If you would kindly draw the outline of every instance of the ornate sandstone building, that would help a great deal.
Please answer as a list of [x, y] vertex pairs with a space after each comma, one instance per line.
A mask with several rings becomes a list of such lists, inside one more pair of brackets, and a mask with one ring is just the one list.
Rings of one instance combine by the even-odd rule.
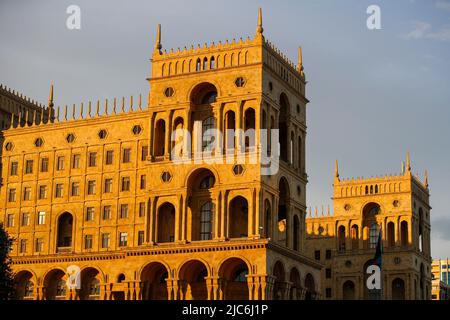
[[[15, 239], [12, 255], [17, 287], [17, 298], [32, 299], [317, 299], [321, 297], [320, 274], [322, 265], [305, 254], [305, 196], [307, 177], [305, 170], [306, 105], [305, 82], [300, 49], [298, 65], [294, 65], [263, 37], [262, 18], [260, 11], [255, 38], [161, 52], [161, 33], [159, 25], [153, 55], [147, 108], [124, 99], [75, 107], [70, 111], [54, 107], [52, 89], [48, 107], [21, 112], [17, 121], [5, 122], [6, 129], [1, 132], [1, 157], [0, 220]], [[280, 162], [275, 157], [270, 164], [279, 169], [266, 175], [260, 158], [266, 148], [268, 155], [280, 153]], [[80, 269], [81, 288], [67, 289], [68, 267]], [[260, 129], [279, 129], [280, 149], [270, 136], [260, 133]], [[213, 138], [212, 131], [224, 132], [235, 129], [238, 135]], [[189, 136], [202, 138], [189, 143]], [[213, 158], [225, 160], [220, 162], [208, 161]], [[174, 161], [181, 156], [182, 163]]]
[[430, 214], [428, 176], [426, 172], [424, 182], [412, 174], [409, 153], [400, 175], [350, 179], [340, 179], [337, 161], [335, 165], [333, 202], [334, 214], [328, 212], [319, 216], [317, 210], [314, 215], [310, 212], [306, 220], [306, 230], [307, 234], [306, 249], [317, 261], [324, 264], [321, 276], [324, 299], [371, 299], [371, 294], [366, 285], [368, 275], [366, 271], [374, 256], [380, 230], [383, 249], [381, 275], [382, 299], [431, 299]]

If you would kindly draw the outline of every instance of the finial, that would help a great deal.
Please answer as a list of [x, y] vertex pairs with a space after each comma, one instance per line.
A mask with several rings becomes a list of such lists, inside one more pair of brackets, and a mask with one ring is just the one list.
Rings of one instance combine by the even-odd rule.
[[263, 30], [264, 30], [262, 26], [262, 10], [260, 6], [258, 9], [258, 18], [257, 27], [256, 31], [257, 35], [261, 35], [263, 34]]
[[318, 208], [316, 205], [315, 210], [315, 216], [318, 217]]
[[142, 103], [141, 105], [142, 101], [141, 101], [142, 99], [141, 94], [139, 94], [138, 99], [138, 110], [141, 111], [142, 109]]
[[410, 154], [408, 150], [407, 154], [406, 163], [406, 170], [407, 172], [411, 172], [411, 167]]
[[69, 106], [65, 105], [64, 120], [68, 121], [67, 120], [68, 107]]
[[132, 112], [133, 110], [133, 96], [130, 96], [130, 107], [129, 112]]
[[328, 205], [327, 212], [327, 216], [330, 216], [330, 205]]
[[11, 113], [11, 119], [10, 128], [13, 128], [14, 126], [14, 113]]
[[157, 27], [157, 33], [156, 38], [155, 51], [157, 51], [161, 54], [162, 45], [161, 44], [161, 24], [158, 24]]
[[90, 119], [91, 117], [92, 105], [90, 100], [88, 103], [88, 115], [87, 115]]
[[105, 114], [108, 115], [108, 100], [109, 99], [105, 98]]
[[51, 108], [53, 108], [54, 105], [53, 100], [53, 83], [52, 81], [50, 88], [48, 103], [48, 107]]
[[116, 98], [114, 98], [113, 103], [113, 114], [116, 114]]
[[428, 189], [429, 185], [428, 178], [429, 180], [428, 174], [428, 170], [425, 170], [424, 184], [427, 189]]
[[403, 161], [401, 161], [401, 174], [404, 174], [405, 172], [405, 162]]
[[100, 104], [99, 100], [97, 100], [96, 109], [96, 116], [99, 116], [100, 110]]
[[60, 106], [57, 107], [56, 117], [56, 121], [59, 122], [60, 122], [59, 115], [60, 117]]
[[83, 119], [83, 115], [84, 107], [83, 103], [81, 103], [80, 108], [80, 119]]
[[335, 162], [334, 175], [334, 177], [339, 179], [338, 165], [338, 161], [336, 158]]
[[297, 68], [299, 73], [303, 74], [303, 71], [304, 67], [303, 69], [302, 54], [302, 49], [300, 45], [298, 48], [298, 64]]
[[72, 120], [75, 120], [76, 106], [77, 105], [73, 104], [72, 113]]
[[122, 105], [121, 110], [123, 114], [125, 110], [125, 97], [122, 97]]

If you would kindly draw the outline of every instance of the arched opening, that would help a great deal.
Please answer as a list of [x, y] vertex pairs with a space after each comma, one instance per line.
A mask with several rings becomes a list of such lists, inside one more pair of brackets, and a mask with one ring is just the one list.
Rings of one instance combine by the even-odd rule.
[[215, 102], [218, 94], [218, 90], [217, 89], [212, 83], [205, 82], [197, 85], [192, 91], [190, 97], [191, 102], [195, 105], [198, 105], [211, 104]]
[[255, 111], [253, 108], [249, 108], [245, 111], [244, 118], [245, 142], [245, 147], [247, 151], [255, 151], [252, 149], [254, 149], [256, 141], [255, 128]]
[[387, 238], [388, 246], [390, 247], [394, 247], [395, 245], [395, 226], [393, 222], [389, 222], [387, 225]]
[[211, 189], [215, 186], [216, 180], [214, 175], [209, 169], [201, 168], [194, 171], [189, 177], [187, 183], [188, 195], [188, 201], [187, 220], [188, 228], [187, 232], [189, 240], [211, 240], [214, 236], [213, 229], [216, 207], [212, 199]]
[[225, 120], [224, 127], [226, 131], [224, 135], [224, 144], [227, 151], [233, 151], [235, 147], [235, 113], [231, 110], [226, 112], [225, 116]]
[[118, 275], [117, 279], [117, 283], [123, 283], [121, 282], [125, 281], [126, 278], [124, 274], [122, 273]]
[[173, 204], [166, 202], [159, 207], [158, 212], [158, 235], [157, 242], [161, 243], [174, 242], [175, 240], [175, 208]]
[[290, 137], [289, 158], [289, 163], [293, 165], [294, 163], [294, 145], [294, 134], [292, 131]]
[[294, 216], [293, 227], [293, 249], [297, 251], [299, 251], [300, 247], [300, 224], [299, 219], [297, 215]]
[[308, 273], [305, 278], [305, 287], [306, 291], [305, 296], [305, 300], [314, 300], [316, 299], [316, 295], [315, 282], [314, 277], [310, 274]]
[[426, 299], [425, 284], [426, 279], [425, 274], [425, 268], [423, 262], [420, 267], [420, 271], [419, 288], [419, 298], [420, 300], [424, 300]]
[[14, 279], [15, 289], [15, 299], [20, 300], [29, 300], [34, 299], [34, 290], [35, 286], [33, 280], [33, 276], [31, 272], [27, 271], [22, 271], [17, 274], [16, 274]]
[[81, 287], [79, 295], [81, 300], [99, 300], [100, 296], [100, 285], [101, 275], [99, 271], [94, 268], [90, 267], [85, 269], [81, 273]]
[[249, 291], [247, 283], [247, 276], [249, 272], [247, 264], [241, 259], [237, 258], [231, 258], [223, 262], [219, 270], [219, 277], [223, 279], [222, 285], [223, 297], [224, 300], [249, 300]]
[[271, 238], [272, 236], [272, 217], [271, 206], [269, 200], [266, 199], [265, 202], [265, 207], [264, 232], [264, 236], [267, 238]]
[[302, 171], [300, 172], [303, 172], [302, 165], [302, 153], [303, 145], [302, 138], [300, 137], [298, 137], [298, 160], [297, 158], [298, 165], [298, 169]]
[[359, 248], [359, 229], [358, 225], [353, 225], [351, 229], [352, 248], [352, 250], [358, 250]]
[[59, 269], [55, 269], [47, 273], [44, 280], [45, 292], [45, 298], [48, 300], [65, 300], [67, 293], [67, 287], [66, 283], [67, 279], [65, 272]]
[[192, 260], [185, 263], [181, 268], [179, 274], [179, 278], [181, 282], [181, 290], [182, 300], [206, 300], [208, 297], [205, 277], [209, 275], [206, 266], [201, 262], [197, 260]]
[[404, 247], [408, 246], [408, 222], [406, 221], [402, 221], [401, 224], [401, 243], [402, 247]]
[[299, 300], [301, 297], [301, 292], [302, 288], [301, 287], [301, 283], [300, 274], [298, 270], [294, 266], [291, 270], [289, 279], [292, 284], [291, 287], [289, 297], [290, 300]]
[[367, 230], [365, 235], [364, 242], [366, 249], [372, 248], [376, 248], [377, 242], [378, 242], [379, 232], [380, 229], [378, 224], [377, 217], [381, 210], [380, 206], [376, 203], [371, 202], [367, 204], [363, 209], [363, 227]]
[[345, 226], [340, 225], [338, 229], [338, 251], [341, 252], [345, 252], [346, 248], [346, 230]]
[[290, 112], [290, 106], [289, 101], [285, 93], [281, 93], [280, 98], [280, 109], [278, 123], [279, 132], [280, 150], [280, 159], [286, 162], [288, 161], [287, 143], [288, 143], [287, 120], [289, 116]]
[[285, 220], [286, 222], [288, 209], [290, 194], [289, 185], [286, 179], [287, 178], [282, 177], [280, 180], [279, 185], [279, 195], [278, 216], [278, 222]]
[[214, 120], [214, 116], [210, 116], [202, 121], [202, 151], [212, 151], [214, 150], [215, 140], [215, 134], [216, 134], [214, 129], [215, 127]]
[[285, 300], [285, 294], [284, 290], [285, 286], [285, 269], [283, 264], [279, 261], [277, 261], [274, 266], [273, 271], [273, 275], [275, 276], [275, 280], [273, 290], [273, 299], [276, 300]]
[[210, 59], [210, 69], [215, 69], [216, 66], [215, 62], [215, 58], [213, 55]]
[[229, 208], [229, 229], [230, 227], [229, 234], [229, 238], [236, 238], [247, 237], [248, 233], [248, 203], [246, 199], [241, 196], [237, 196], [230, 201]]
[[68, 212], [65, 212], [59, 216], [58, 220], [57, 243], [57, 247], [60, 248], [64, 248], [71, 247], [72, 245], [73, 219], [72, 215]]
[[403, 279], [397, 278], [393, 280], [392, 285], [392, 300], [405, 300], [405, 283]]
[[181, 117], [177, 117], [174, 122], [173, 129], [174, 127], [174, 136], [172, 148], [173, 152], [176, 156], [181, 157], [184, 153], [184, 146], [185, 143], [184, 138], [184, 119]]
[[203, 70], [207, 70], [208, 68], [208, 59], [205, 57], [203, 60]]
[[165, 143], [166, 129], [165, 120], [161, 119], [157, 121], [155, 128], [154, 152], [155, 157], [156, 156], [164, 156], [165, 152]]
[[348, 280], [344, 282], [343, 287], [343, 300], [355, 300], [355, 285], [353, 281], [349, 280]]
[[201, 70], [201, 61], [199, 57], [196, 62], [196, 70], [197, 72]]
[[167, 280], [168, 276], [168, 271], [166, 267], [162, 264], [158, 262], [152, 262], [143, 269], [141, 273], [141, 282], [143, 282], [142, 295], [142, 300], [168, 300]]
[[423, 217], [423, 212], [422, 208], [419, 208], [419, 238], [418, 236], [419, 244], [419, 251], [422, 252], [423, 252], [424, 247], [423, 244], [424, 244], [423, 239], [424, 224]]

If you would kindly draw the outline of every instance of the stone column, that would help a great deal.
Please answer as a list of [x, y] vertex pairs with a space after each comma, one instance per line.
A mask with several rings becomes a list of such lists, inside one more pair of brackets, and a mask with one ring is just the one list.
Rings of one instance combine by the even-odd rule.
[[219, 191], [216, 196], [216, 205], [214, 206], [215, 210], [213, 218], [214, 224], [214, 239], [219, 239], [220, 235], [219, 230], [222, 218], [223, 211], [222, 210], [222, 196], [223, 192]]
[[220, 239], [222, 240], [226, 240], [228, 231], [226, 227], [228, 218], [228, 207], [227, 209], [228, 203], [228, 192], [226, 189], [223, 193], [222, 201], [221, 205], [222, 205], [221, 215], [220, 219], [221, 219], [220, 225], [221, 229], [220, 234]]

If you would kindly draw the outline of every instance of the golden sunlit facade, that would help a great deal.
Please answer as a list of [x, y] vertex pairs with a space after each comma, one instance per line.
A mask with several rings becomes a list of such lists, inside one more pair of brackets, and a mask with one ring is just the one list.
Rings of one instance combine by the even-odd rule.
[[382, 257], [381, 280], [382, 299], [395, 300], [423, 300], [431, 298], [431, 258], [430, 235], [430, 213], [428, 179], [427, 172], [423, 181], [412, 174], [409, 153], [401, 175], [364, 178], [340, 179], [337, 161], [335, 165], [333, 203], [334, 211], [310, 212], [306, 219], [306, 251], [319, 262], [324, 264], [321, 279], [324, 299], [370, 299], [370, 293], [366, 285], [369, 276], [366, 271], [374, 256], [380, 230], [381, 233], [383, 252]]
[[[300, 48], [298, 64], [294, 65], [263, 36], [262, 15], [259, 11], [257, 29], [254, 38], [163, 52], [159, 25], [153, 56], [147, 107], [142, 106], [141, 98], [112, 100], [62, 109], [53, 107], [53, 86], [50, 94], [48, 106], [40, 112], [20, 112], [16, 121], [6, 123], [1, 135], [2, 183], [0, 190], [0, 220], [15, 241], [12, 252], [18, 299], [109, 299], [113, 300], [168, 299], [320, 299], [322, 290], [320, 280], [321, 264], [305, 254], [306, 173], [305, 167], [306, 110], [305, 81]], [[260, 159], [263, 144], [273, 151], [278, 145], [260, 133], [260, 129], [280, 129], [280, 167], [274, 174], [264, 175]], [[197, 137], [209, 129], [220, 131], [237, 130], [237, 137], [223, 136], [201, 162], [189, 161], [209, 149], [202, 140], [193, 140], [191, 145], [187, 136]], [[74, 266], [80, 269], [81, 287], [69, 289], [66, 285], [68, 269]], [[210, 158], [223, 159], [222, 163], [213, 162]], [[175, 156], [186, 161], [176, 162]], [[225, 161], [226, 154], [233, 161]], [[252, 163], [251, 156], [259, 160]]]

